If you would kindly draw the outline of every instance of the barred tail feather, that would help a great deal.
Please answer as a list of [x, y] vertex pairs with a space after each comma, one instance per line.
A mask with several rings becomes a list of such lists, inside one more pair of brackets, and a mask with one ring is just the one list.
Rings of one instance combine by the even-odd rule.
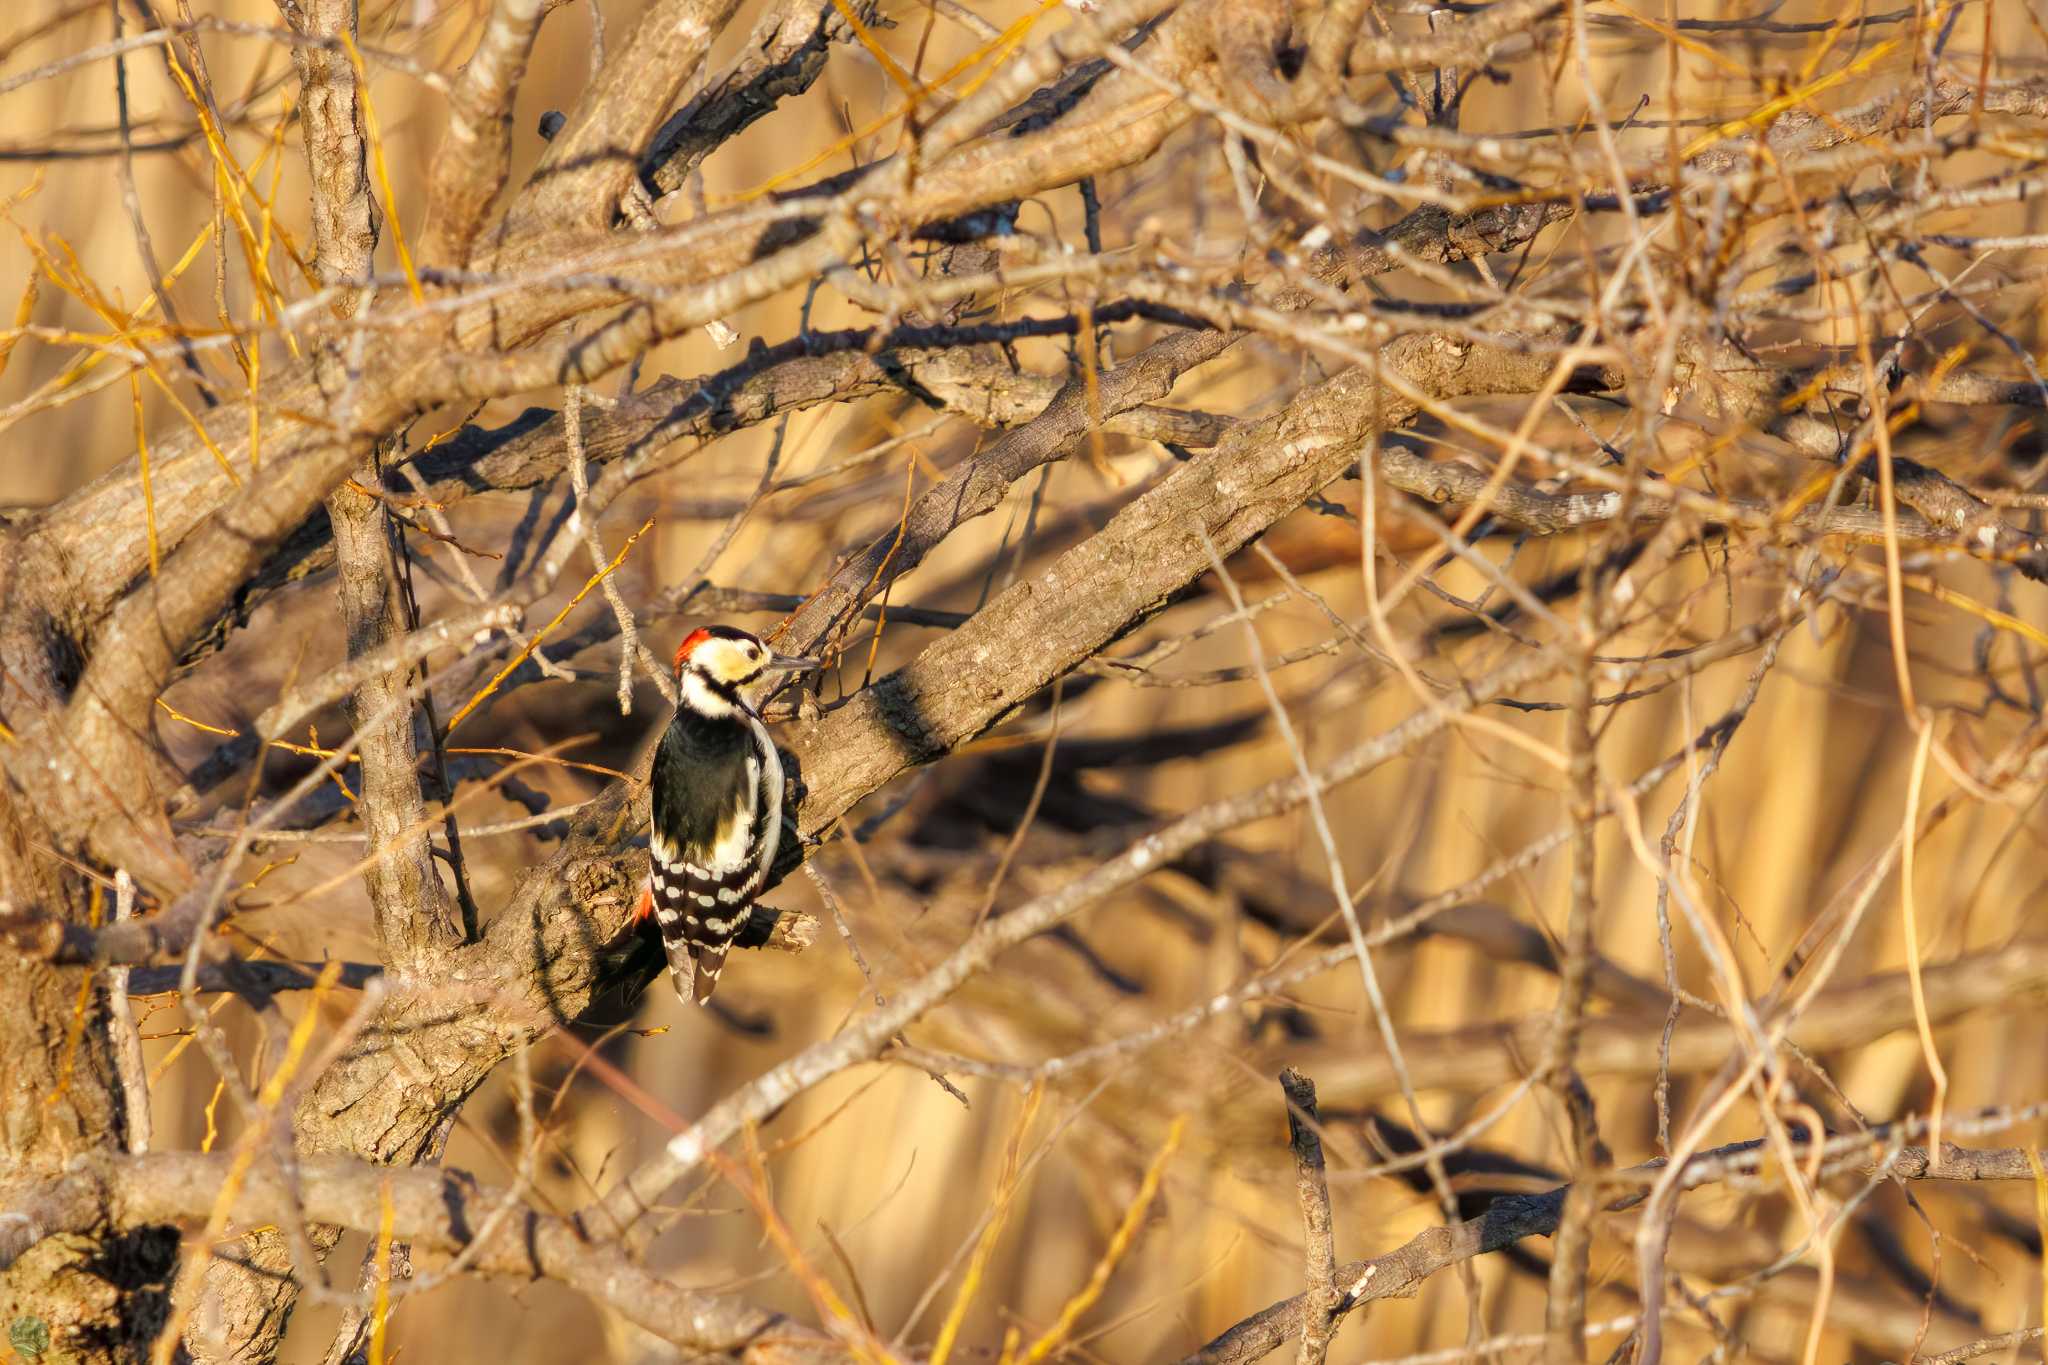
[[694, 974], [694, 949], [688, 938], [687, 915], [681, 905], [676, 886], [657, 862], [637, 917], [643, 917], [650, 911], [657, 924], [668, 963], [671, 982], [679, 998], [688, 1001], [691, 997], [690, 983]]
[[694, 973], [693, 955], [687, 942], [682, 935], [680, 922], [673, 923], [656, 911], [669, 969], [670, 981], [680, 999], [690, 1000], [689, 984]]
[[[693, 952], [695, 959], [694, 1000], [700, 1007], [707, 1004], [716, 987], [727, 953], [727, 944], [693, 944]], [[681, 995], [681, 978], [678, 974], [674, 979]]]
[[747, 921], [753, 886], [758, 880], [757, 870], [745, 864], [715, 870], [694, 859], [704, 856], [655, 838], [649, 891], [679, 997], [705, 1004], [713, 993], [733, 936]]

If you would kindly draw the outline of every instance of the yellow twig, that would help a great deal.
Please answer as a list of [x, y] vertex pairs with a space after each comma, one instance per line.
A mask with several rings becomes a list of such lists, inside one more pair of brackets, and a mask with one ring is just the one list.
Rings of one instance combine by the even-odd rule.
[[4, 374], [11, 352], [22, 334], [21, 330], [29, 324], [39, 297], [40, 275], [31, 269], [26, 282], [14, 316], [14, 330], [4, 339], [0, 339], [0, 374]]
[[[216, 168], [216, 173], [230, 192], [222, 194], [222, 203], [243, 240], [254, 296], [267, 316], [277, 316], [274, 306], [283, 295], [270, 273], [266, 254], [257, 253], [258, 235], [250, 223], [241, 200], [243, 192], [260, 204], [264, 202], [249, 180], [247, 171], [237, 162], [174, 48], [166, 48], [167, 66], [187, 102], [192, 106]], [[318, 275], [294, 245], [288, 233], [279, 227], [277, 240], [309, 286], [318, 288]]]
[[300, 861], [301, 854], [295, 853], [288, 857], [268, 862], [255, 874], [241, 885], [240, 890], [245, 891], [254, 889], [276, 871], [295, 865]]
[[[38, 394], [53, 394], [65, 390], [109, 357], [108, 346], [120, 339], [122, 333], [93, 334], [62, 330], [52, 330], [38, 333], [43, 339], [54, 344], [76, 345], [87, 348], [86, 353], [73, 358], [59, 374], [39, 387]], [[166, 290], [184, 273], [211, 237], [213, 228], [210, 223], [200, 231], [179, 261], [163, 276]], [[135, 325], [157, 308], [157, 295], [153, 292], [126, 318], [127, 335], [132, 338], [158, 337], [169, 334], [162, 328], [136, 329]], [[4, 357], [30, 323], [26, 309], [33, 306], [31, 299], [24, 299], [24, 310], [18, 313], [14, 330], [0, 341], [0, 369], [4, 369]], [[40, 275], [32, 273], [27, 289], [30, 295], [39, 294]]]
[[[194, 1034], [190, 1029], [180, 1032], [163, 1035], [176, 1037], [177, 1041], [167, 1055], [151, 1069], [149, 1087], [154, 1090], [191, 1044]], [[229, 994], [221, 994], [206, 1010], [209, 1019], [221, 1012], [234, 997]], [[262, 960], [263, 953], [252, 954], [251, 960]]]
[[137, 448], [144, 505], [148, 560], [152, 581], [158, 576], [160, 561], [159, 545], [153, 498], [153, 488], [139, 376], [132, 368], [128, 375], [131, 394], [134, 434]]
[[566, 768], [588, 772], [613, 779], [630, 780], [629, 774], [604, 765], [568, 759], [505, 747], [465, 747], [453, 746], [445, 749], [447, 754], [506, 757], [549, 764]]
[[1620, 0], [1609, 1], [1626, 18], [1660, 36], [1681, 49], [1718, 67], [1728, 74], [1747, 80], [1754, 70], [1719, 51], [1709, 44], [1687, 36], [1668, 24], [1638, 12]]
[[[305, 1054], [319, 1018], [321, 1003], [340, 975], [341, 961], [332, 959], [325, 965], [312, 986], [304, 1012], [294, 1028], [281, 1063], [262, 1088], [259, 1099], [264, 1108], [276, 1108]], [[242, 1135], [198, 1243], [209, 1248], [225, 1226], [238, 1193], [257, 1157], [264, 1151], [266, 1124], [254, 1124]], [[158, 1337], [151, 1356], [152, 1365], [170, 1365], [180, 1342], [196, 1279], [211, 1256], [202, 1255], [187, 1259], [180, 1271], [172, 1299], [179, 1307]]]
[[952, 1305], [936, 1339], [928, 1365], [945, 1365], [985, 1271], [1016, 1192], [1024, 1137], [1035, 1117], [1043, 1096], [1043, 1083], [1035, 1083], [1027, 1094], [1023, 1111], [1009, 1139], [997, 1181], [995, 1203], [973, 1252]]
[[159, 697], [156, 701], [155, 705], [176, 720], [204, 732], [230, 738], [236, 735], [236, 731], [208, 724], [181, 712]]
[[[328, 776], [347, 800], [353, 805], [358, 804], [357, 798], [338, 769], [329, 771]], [[309, 739], [311, 747], [304, 752], [319, 755], [324, 763], [333, 756], [332, 751], [321, 750], [316, 727], [309, 724]], [[277, 747], [293, 747], [281, 745]], [[357, 757], [352, 754], [351, 759]]]
[[[61, 237], [54, 238], [70, 263], [70, 279], [61, 272], [55, 258], [24, 231], [22, 238], [51, 280], [98, 315], [118, 333], [121, 343], [141, 352], [142, 346], [125, 319], [132, 315], [104, 298], [86, 275], [69, 246]], [[144, 351], [143, 370], [191, 427], [212, 454], [234, 486], [240, 487], [241, 481], [204, 425], [162, 374], [156, 362]]]
[[[916, 466], [915, 451], [913, 447], [906, 462], [906, 481], [902, 507], [894, 540], [863, 592], [863, 597], [871, 594], [888, 569], [907, 534], [909, 514], [911, 510]], [[882, 601], [879, 608], [864, 672], [863, 687], [871, 676], [879, 653], [880, 639], [886, 628], [890, 593], [889, 588], [884, 588]]]
[[[587, 734], [565, 738], [539, 753], [525, 755], [482, 782], [465, 788], [437, 812], [423, 815], [406, 829], [394, 835], [394, 843], [432, 825], [437, 825], [445, 816], [490, 793], [531, 764], [545, 761], [550, 754], [587, 741], [594, 736]], [[338, 887], [352, 882], [366, 870], [388, 856], [388, 849], [368, 853], [361, 859], [314, 886], [297, 890], [289, 901], [273, 903], [262, 908], [274, 908], [282, 904], [297, 903], [314, 904]]]
[[[284, 228], [276, 219], [275, 206], [286, 158], [280, 154], [287, 129], [294, 123], [295, 107], [288, 96], [281, 100], [280, 114], [273, 127], [271, 143], [251, 168], [252, 172], [260, 167], [264, 158], [274, 157], [268, 196], [258, 200], [262, 226], [260, 249], [267, 260], [273, 231], [283, 238]], [[302, 354], [295, 330], [286, 322], [281, 328], [282, 337], [290, 354], [296, 359]], [[251, 334], [252, 350], [260, 345], [260, 334]], [[276, 320], [283, 322], [282, 314]], [[257, 359], [252, 355], [252, 365]]]
[[[90, 970], [80, 973], [80, 982], [72, 1017], [67, 1033], [58, 1082], [54, 1090], [43, 1098], [44, 1108], [54, 1107], [67, 1094], [74, 1072], [77, 1050], [83, 1034], [94, 975]], [[90, 884], [89, 918], [92, 927], [97, 928], [102, 916], [102, 886], [97, 880]]]
[[266, 1081], [258, 1099], [265, 1107], [274, 1107], [282, 1099], [285, 1089], [301, 1062], [319, 1019], [319, 1008], [326, 993], [340, 977], [342, 962], [336, 958], [325, 963], [311, 988], [306, 1008], [295, 1025], [280, 1065]]
[[1903, 584], [1978, 618], [1995, 628], [2016, 634], [2036, 644], [2048, 647], [2048, 632], [2018, 617], [1979, 602], [1963, 593], [1945, 586], [1930, 577], [1919, 575], [1902, 575]]
[[376, 1288], [372, 1310], [371, 1331], [368, 1356], [369, 1365], [383, 1365], [385, 1357], [390, 1294], [391, 1255], [394, 1219], [394, 1205], [388, 1180], [380, 1185], [380, 1215], [375, 1259]]
[[654, 517], [649, 517], [638, 530], [629, 537], [606, 567], [591, 576], [582, 587], [482, 689], [465, 703], [450, 720], [443, 734], [450, 733], [479, 705], [492, 694], [505, 679], [522, 664], [525, 660], [581, 601], [619, 567], [633, 546], [654, 524]]
[[1108, 462], [1101, 425], [1101, 404], [1098, 351], [1092, 304], [1084, 302], [1079, 307], [1078, 355], [1083, 375], [1087, 414], [1087, 432], [1091, 463], [1097, 472], [1108, 482], [1117, 485], [1121, 483]]
[[754, 1125], [748, 1124], [744, 1133], [751, 1179], [735, 1182], [756, 1211], [769, 1238], [829, 1324], [856, 1360], [892, 1365], [897, 1358], [852, 1311], [833, 1286], [813, 1267], [769, 1198], [766, 1172]]
[[225, 1092], [225, 1078], [218, 1079], [204, 1110], [205, 1132], [202, 1138], [201, 1149], [202, 1153], [211, 1153], [218, 1138], [219, 1132], [217, 1120], [218, 1105]]
[[1054, 1325], [1030, 1346], [1022, 1358], [1025, 1365], [1034, 1365], [1048, 1358], [1063, 1345], [1077, 1323], [1097, 1302], [1118, 1264], [1129, 1249], [1155, 1197], [1168, 1162], [1177, 1150], [1186, 1126], [1185, 1115], [1174, 1119], [1164, 1144], [1146, 1172], [1137, 1193], [1086, 1284], [1063, 1307]]
[[360, 104], [365, 122], [365, 131], [393, 245], [415, 303], [424, 303], [424, 295], [403, 232], [389, 175], [379, 126], [369, 94], [369, 79], [359, 51], [352, 36], [344, 30], [339, 36], [354, 70]]
[[835, 9], [852, 30], [858, 42], [877, 62], [909, 99], [906, 108], [915, 106], [924, 95], [923, 87], [889, 55], [872, 32], [846, 0], [831, 0]]
[[1745, 117], [1724, 123], [1693, 141], [1681, 153], [1682, 159], [1688, 160], [1723, 140], [1738, 136], [1755, 128], [1766, 126], [1790, 109], [1866, 71], [1900, 45], [1901, 39], [1893, 38], [1876, 44], [1858, 60], [1825, 76], [1805, 83], [1763, 105]]

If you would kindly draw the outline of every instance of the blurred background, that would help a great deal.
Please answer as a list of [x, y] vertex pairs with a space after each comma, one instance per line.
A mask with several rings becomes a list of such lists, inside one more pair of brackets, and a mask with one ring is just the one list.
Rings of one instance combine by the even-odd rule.
[[[1136, 1240], [1077, 1333], [1073, 1359], [1172, 1359], [1303, 1284], [1299, 1216], [1276, 1072], [1298, 1066], [1319, 1085], [1341, 1259], [1387, 1252], [1444, 1220], [1426, 1181], [1355, 1173], [1493, 1111], [1516, 1091], [1557, 994], [1568, 885], [1562, 849], [1462, 898], [1432, 929], [1375, 951], [1420, 1113], [1400, 1095], [1355, 969], [1237, 1003], [1157, 1044], [1098, 1053], [1025, 1097], [1039, 1069], [1116, 1041], [1344, 936], [1310, 821], [1301, 813], [1236, 831], [1012, 954], [911, 1033], [935, 1053], [988, 1063], [934, 1079], [903, 1063], [861, 1066], [791, 1103], [760, 1135], [775, 1203], [812, 1263], [886, 1338], [928, 1343], [960, 1293], [976, 1237], [999, 1210], [992, 1259], [971, 1288], [964, 1342], [992, 1359], [1010, 1327], [1036, 1337], [1088, 1280], [1142, 1179], [1183, 1115], [1188, 1121]], [[983, 918], [1051, 890], [1164, 818], [1295, 771], [1252, 663], [1258, 650], [1312, 763], [1408, 718], [1412, 688], [1348, 642], [1366, 620], [1355, 480], [1280, 525], [1229, 571], [1260, 608], [1253, 637], [1214, 575], [1110, 652], [1143, 670], [1101, 666], [856, 810], [857, 842], [816, 858], [873, 981], [865, 982], [816, 883], [794, 875], [768, 898], [826, 921], [801, 956], [743, 953], [727, 968], [715, 1010], [681, 1005], [660, 983], [532, 1057], [546, 1133], [536, 1203], [569, 1212], [607, 1188], [670, 1134], [652, 1114], [580, 1061], [590, 1048], [685, 1119], [923, 973]], [[1916, 735], [1900, 710], [1880, 560], [1829, 542], [1836, 599], [1784, 638], [1680, 842], [1693, 891], [1731, 949], [1752, 999], [1772, 986], [1817, 918], [1859, 890], [1907, 817]], [[692, 579], [799, 598], [990, 433], [900, 393], [788, 415], [711, 441], [611, 506], [602, 535], [654, 525], [615, 580], [636, 607]], [[2022, 1185], [1880, 1185], [1849, 1214], [1836, 1239], [1824, 1359], [1904, 1359], [2042, 1319], [2036, 1192]], [[113, 75], [103, 59], [7, 90], [0, 119], [0, 287], [39, 329], [102, 330], [149, 296], [119, 175]], [[1633, 157], [1739, 118], [1819, 72], [1848, 73], [1814, 100], [1840, 109], [1916, 82], [1930, 22], [1828, 29], [1833, 7], [1787, 0], [1776, 30], [1658, 36], [1665, 10], [1594, 7], [1590, 78]], [[1456, 728], [1327, 801], [1348, 882], [1369, 929], [1568, 826], [1563, 776], [1520, 747]], [[549, 826], [489, 828], [569, 805], [635, 768], [668, 712], [643, 682], [628, 717], [616, 706], [617, 642], [554, 656], [464, 723], [460, 742], [527, 754], [575, 741], [459, 808], [471, 887], [480, 906], [501, 904]], [[2042, 589], [2006, 568], [1919, 552], [1904, 597], [1912, 686], [1954, 752], [1995, 755], [2039, 727]], [[192, 386], [114, 364], [46, 330], [15, 341], [0, 379], [0, 501], [35, 509], [134, 459], [141, 431], [177, 426]], [[1704, 1309], [1673, 1317], [1673, 1358], [1806, 1359], [1814, 1256], [1749, 1279], [1808, 1237], [1802, 1205], [1775, 1179], [1686, 1197], [1669, 1270]], [[1599, 828], [1596, 943], [1606, 962], [1582, 1067], [1619, 1165], [1656, 1157], [1657, 1033], [1664, 1025], [1657, 879], [1618, 822]], [[1931, 970], [2043, 932], [2037, 791], [1970, 793], [1938, 764], [1919, 810], [1954, 797], [1916, 849], [1918, 949]], [[1926, 1111], [1934, 1098], [1912, 1012], [1900, 1009], [1907, 957], [1894, 873], [1855, 928], [1797, 1081], [1800, 1094], [1838, 1131]], [[1177, 457], [1130, 437], [1033, 475], [897, 586], [892, 606], [965, 614], [1095, 531]], [[216, 258], [216, 177], [189, 105], [153, 50], [126, 58], [135, 192], [184, 326], [196, 334], [256, 316], [239, 246]], [[225, 137], [267, 212], [265, 258], [288, 299], [310, 293], [290, 252], [310, 250], [295, 79], [285, 48], [224, 26], [279, 21], [261, 0], [194, 0]], [[458, 1281], [398, 1300], [389, 1348], [404, 1359], [529, 1361], [669, 1359], [667, 1348], [558, 1285]], [[836, 47], [821, 79], [715, 154], [670, 221], [895, 150], [884, 69], [855, 43]], [[341, 657], [330, 586], [316, 576], [268, 599], [167, 694], [158, 729], [182, 763], [247, 727], [291, 675], [310, 676]], [[452, 73], [486, 14], [479, 0], [364, 0], [370, 93], [401, 226], [415, 235], [446, 106], [421, 73]], [[1097, 181], [1104, 249], [1149, 241], [1211, 276], [1238, 268], [1249, 233], [1215, 124], [1197, 119], [1155, 157]], [[1338, 1337], [1336, 1359], [1383, 1360], [1541, 1330], [1548, 1243], [1541, 1238], [1371, 1307]], [[375, 960], [367, 899], [352, 880], [359, 843], [300, 836], [263, 843], [235, 900], [234, 933], [251, 952]], [[1713, 537], [1651, 581], [1657, 611], [1607, 644], [1615, 656], [1698, 645], [1730, 634], [1777, 603], [1801, 550]], [[1940, 1003], [1934, 1035], [1952, 1113], [2039, 1098], [2048, 1083], [2041, 982], [1975, 1002]], [[758, 1218], [716, 1178], [681, 1192], [650, 1260], [677, 1280], [816, 1315]], [[1585, 89], [1560, 55], [1524, 44], [1469, 86], [1460, 126], [1593, 155]], [[1762, 656], [1746, 652], [1597, 717], [1604, 778], [1627, 783], [1744, 698]], [[2037, 413], [1929, 405], [1894, 438], [1903, 455], [1977, 488], [2031, 493], [2043, 451]], [[626, 41], [632, 0], [563, 3], [548, 19], [518, 103], [514, 184], [542, 147], [541, 116], [573, 106], [604, 41]], [[1465, 1215], [1495, 1192], [1544, 1189], [1571, 1165], [1563, 1117], [1543, 1092], [1523, 1093], [1452, 1163]], [[1395, 613], [1392, 626], [1434, 677], [1483, 673], [1529, 624], [1460, 605], [1488, 590], [1455, 564]], [[210, 1065], [190, 1046], [173, 997], [140, 1001], [162, 1148], [215, 1145], [237, 1131]], [[1681, 408], [1653, 462], [1741, 497], [1785, 498], [1814, 466], [1759, 434]], [[456, 557], [487, 584], [565, 492], [474, 496], [448, 507], [457, 545], [416, 538], [423, 612], [453, 601]], [[892, 58], [929, 78], [983, 52], [1037, 6], [890, 0], [878, 36]], [[1283, 403], [1325, 363], [1300, 347], [1255, 337], [1189, 376], [1167, 402], [1255, 418]], [[1491, 263], [1513, 290], [1583, 304], [1588, 261], [1610, 267], [1626, 218], [1589, 215]], [[113, 36], [109, 5], [37, 0], [0, 17], [0, 81]], [[1749, 290], [1812, 269], [1782, 185], [1722, 207]], [[2036, 75], [2048, 45], [2028, 4], [1962, 6], [1942, 59]], [[1824, 291], [1754, 308], [1746, 336], [1780, 364], [1855, 335]], [[2039, 355], [2037, 245], [1986, 258], [1972, 306]], [[509, 1080], [494, 1081], [456, 1126], [447, 1164], [505, 1182], [519, 1137]], [[790, 292], [727, 319], [747, 345], [872, 319], [832, 290]], [[1980, 120], [1982, 147], [1944, 149], [1938, 187], [2023, 174], [2045, 144], [2017, 121]], [[818, 697], [822, 706], [914, 656], [940, 626], [893, 619], [854, 639]], [[2005, 377], [2022, 366], [1966, 309], [1943, 303], [1919, 321], [1918, 345]], [[1725, 1027], [1688, 1007], [1667, 1098], [1679, 1127], [1726, 1054]], [[1592, 1256], [1591, 1319], [1633, 1309], [1632, 1220], [1603, 1216]], [[1589, 543], [1493, 536], [1483, 548], [1525, 584], [1570, 583]], [[1634, 420], [1620, 406], [1570, 399], [1538, 420], [1548, 448], [1590, 451]], [[1928, 215], [1911, 232], [2042, 232], [2040, 199], [1973, 205]], [[1391, 180], [1437, 169], [1415, 148], [1327, 127], [1326, 154]], [[1085, 247], [1084, 205], [1071, 190], [1026, 201], [1017, 229]], [[733, 363], [700, 331], [649, 353], [640, 377], [704, 376]], [[1381, 573], [1429, 561], [1436, 543], [1398, 506], [1381, 505]], [[1396, 437], [1437, 459], [1491, 465], [1492, 450], [1430, 418]], [[979, 301], [1004, 318], [1069, 312], [1068, 288], [1012, 289]], [[318, 1359], [339, 1307], [308, 1301], [292, 1323], [290, 1359]], [[1639, 826], [1652, 846], [1685, 790], [1686, 768], [1642, 794]], [[1384, 292], [1443, 301], [1471, 268], [1405, 271]], [[1562, 711], [1493, 708], [1488, 715], [1548, 745], [1564, 744]], [[424, 420], [415, 450], [466, 418], [484, 428], [554, 393]], [[1017, 343], [1024, 368], [1063, 379], [1074, 363], [1065, 339]], [[243, 1004], [223, 997], [217, 1014], [255, 1074], [265, 1058]], [[1717, 998], [1695, 939], [1673, 933], [1678, 981]], [[1103, 329], [1112, 365], [1166, 331], [1143, 321]], [[661, 656], [701, 620], [652, 614], [641, 625]], [[1358, 222], [1384, 227], [1405, 207], [1346, 185]], [[1702, 242], [1659, 239], [1650, 267], [1670, 275]], [[310, 759], [274, 752], [263, 780], [277, 794]], [[1756, 18], [1733, 0], [1694, 0], [1687, 19]], [[1901, 178], [1931, 162], [1842, 171], [1843, 185]], [[363, 1239], [351, 1237], [330, 1264], [338, 1288], [351, 1286]], [[1714, 1141], [1757, 1136], [1758, 1116], [1737, 1104]], [[1466, 406], [1512, 430], [1524, 399]], [[713, 52], [716, 70], [750, 30], [747, 6]], [[337, 707], [303, 738], [331, 744], [348, 731]], [[1380, 80], [1366, 108], [1398, 113], [1399, 83]], [[567, 639], [607, 607], [594, 593], [561, 630]], [[1895, 287], [1916, 299], [1929, 278], [1900, 262]], [[294, 344], [273, 328], [257, 345], [280, 365]], [[787, 607], [722, 619], [766, 631]], [[477, 752], [470, 777], [516, 760]], [[1421, 15], [1390, 11], [1392, 25], [1421, 31]]]

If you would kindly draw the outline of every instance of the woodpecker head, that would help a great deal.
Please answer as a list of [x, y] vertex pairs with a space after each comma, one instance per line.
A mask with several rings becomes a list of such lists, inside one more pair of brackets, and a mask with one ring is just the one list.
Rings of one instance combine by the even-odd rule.
[[772, 673], [816, 668], [817, 660], [777, 655], [753, 634], [728, 626], [715, 626], [696, 629], [681, 642], [673, 661], [679, 686], [704, 709], [716, 709], [719, 701], [729, 705], [745, 701], [748, 691]]

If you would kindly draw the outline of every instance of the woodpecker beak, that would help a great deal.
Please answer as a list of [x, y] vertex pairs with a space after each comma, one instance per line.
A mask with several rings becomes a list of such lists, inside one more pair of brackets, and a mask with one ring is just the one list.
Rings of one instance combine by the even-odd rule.
[[769, 671], [789, 671], [793, 672], [814, 670], [823, 666], [820, 659], [772, 654], [766, 666]]

